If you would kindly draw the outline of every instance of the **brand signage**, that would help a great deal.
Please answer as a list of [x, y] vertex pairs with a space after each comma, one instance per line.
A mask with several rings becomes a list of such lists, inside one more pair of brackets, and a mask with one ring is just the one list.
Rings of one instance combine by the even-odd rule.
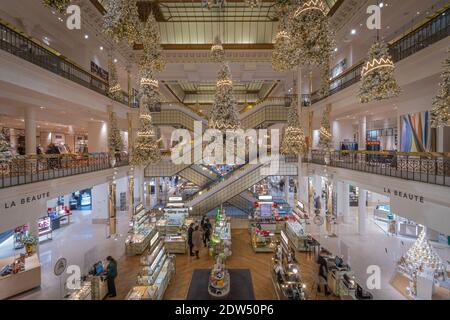
[[399, 199], [411, 201], [419, 203], [424, 203], [424, 197], [416, 194], [405, 191], [402, 191], [388, 188], [384, 188], [384, 193], [388, 195], [392, 198], [397, 198]]
[[1, 206], [3, 210], [8, 210], [13, 208], [32, 204], [38, 202], [42, 200], [48, 200], [50, 197], [50, 192], [49, 191], [45, 192], [44, 192], [12, 200], [7, 200], [3, 202]]

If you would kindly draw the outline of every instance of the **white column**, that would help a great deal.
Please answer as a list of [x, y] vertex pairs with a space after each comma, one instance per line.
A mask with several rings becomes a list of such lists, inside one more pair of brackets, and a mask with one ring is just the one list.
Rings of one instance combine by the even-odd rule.
[[160, 197], [160, 177], [156, 177], [154, 178], [155, 180], [155, 195], [156, 205], [160, 204], [159, 203]]
[[151, 177], [148, 177], [144, 180], [146, 180], [146, 202], [145, 204], [147, 208], [150, 208], [151, 206]]
[[336, 204], [337, 210], [337, 215], [338, 219], [343, 219], [344, 214], [343, 211], [344, 194], [343, 193], [343, 182], [339, 181], [337, 181], [334, 186], [336, 187], [337, 205]]
[[358, 133], [359, 131], [358, 148], [360, 150], [366, 150], [366, 138], [367, 124], [367, 120], [366, 116], [364, 116], [360, 118], [359, 123], [359, 128]]
[[98, 185], [94, 186], [91, 191], [92, 203], [92, 224], [106, 224], [108, 217], [108, 207], [109, 203], [108, 201], [109, 187], [109, 183], [105, 183]]
[[366, 204], [367, 196], [367, 192], [365, 189], [359, 188], [358, 211], [358, 228], [359, 234], [365, 234], [366, 232], [366, 227], [367, 209]]
[[88, 126], [88, 150], [90, 153], [95, 152], [108, 152], [108, 127], [106, 122], [96, 121], [89, 121]]
[[24, 119], [25, 125], [25, 149], [26, 155], [29, 155], [36, 154], [36, 126], [37, 128], [36, 121], [36, 112], [34, 108], [32, 107], [26, 107], [25, 110], [25, 115]]
[[342, 204], [343, 218], [344, 222], [348, 223], [350, 219], [349, 220], [350, 213], [349, 194], [349, 190], [350, 186], [349, 183], [345, 182], [343, 182], [342, 185]]
[[139, 200], [144, 206], [145, 204], [145, 200], [144, 183], [144, 179], [145, 169], [142, 165], [142, 167], [140, 167], [138, 171], [139, 173], [138, 183], [139, 191]]

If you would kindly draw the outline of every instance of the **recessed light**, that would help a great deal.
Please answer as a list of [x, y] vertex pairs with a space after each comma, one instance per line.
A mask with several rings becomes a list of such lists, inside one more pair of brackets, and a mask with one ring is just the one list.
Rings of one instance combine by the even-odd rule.
[[44, 109], [46, 108], [41, 106], [40, 109]]
[[338, 50], [338, 48], [335, 48], [334, 51], [337, 52]]
[[88, 33], [87, 35], [86, 33], [84, 36], [85, 39], [88, 39], [89, 37]]
[[114, 59], [114, 63], [117, 63], [118, 60], [116, 59]]
[[379, 5], [380, 8], [383, 8], [384, 7], [384, 3], [382, 1]]
[[100, 50], [103, 50], [103, 46], [100, 46]]
[[352, 35], [355, 35], [356, 33], [356, 29], [352, 29], [351, 32]]
[[417, 15], [420, 15], [420, 11], [419, 12], [418, 10]]

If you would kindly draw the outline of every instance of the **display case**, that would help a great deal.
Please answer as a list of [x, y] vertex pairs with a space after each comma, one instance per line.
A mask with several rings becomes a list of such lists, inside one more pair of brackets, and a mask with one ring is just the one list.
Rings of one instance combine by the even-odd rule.
[[307, 245], [307, 240], [308, 242], [309, 238], [305, 232], [303, 225], [297, 221], [291, 221], [293, 220], [286, 222], [286, 234], [289, 239], [297, 251], [308, 251], [309, 249]]
[[232, 255], [231, 247], [232, 243], [231, 238], [231, 225], [228, 221], [225, 215], [216, 216], [216, 221], [214, 225], [213, 230], [211, 237], [210, 248], [210, 255], [214, 257], [219, 256], [219, 254], [222, 258], [226, 258]]
[[169, 235], [164, 237], [164, 240], [166, 248], [169, 253], [173, 253], [184, 254], [187, 252], [187, 239], [185, 235]]
[[45, 240], [51, 240], [52, 238], [52, 231], [53, 233], [51, 221], [50, 217], [46, 216], [48, 217], [45, 217], [38, 219], [38, 233], [39, 239], [40, 241]]
[[255, 229], [251, 236], [252, 242], [252, 247], [255, 253], [259, 253], [260, 252], [265, 253], [274, 251], [275, 235], [275, 234], [267, 231], [256, 229]]
[[208, 286], [208, 292], [212, 299], [225, 299], [229, 295], [231, 282], [230, 281], [230, 275], [220, 257], [217, 256], [216, 263], [211, 271]]
[[92, 299], [91, 290], [91, 282], [87, 281], [81, 284], [80, 289], [74, 291], [65, 299], [70, 300], [90, 300]]
[[149, 245], [151, 240], [155, 236], [156, 232], [157, 234], [155, 225], [149, 221], [149, 216], [142, 204], [138, 204], [135, 209], [135, 213], [132, 218], [130, 222], [130, 230], [125, 241], [126, 255], [137, 255], [141, 254], [146, 250]]

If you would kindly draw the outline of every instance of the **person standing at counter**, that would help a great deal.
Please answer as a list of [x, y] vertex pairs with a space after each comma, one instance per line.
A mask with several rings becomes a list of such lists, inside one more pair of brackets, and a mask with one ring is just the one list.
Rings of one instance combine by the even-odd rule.
[[105, 259], [108, 261], [107, 272], [107, 279], [108, 293], [108, 297], [116, 297], [116, 294], [115, 279], [117, 276], [117, 263], [116, 261], [113, 257], [109, 256]]
[[193, 249], [193, 237], [194, 227], [194, 223], [192, 223], [189, 225], [188, 232], [188, 241], [190, 256], [194, 256]]

